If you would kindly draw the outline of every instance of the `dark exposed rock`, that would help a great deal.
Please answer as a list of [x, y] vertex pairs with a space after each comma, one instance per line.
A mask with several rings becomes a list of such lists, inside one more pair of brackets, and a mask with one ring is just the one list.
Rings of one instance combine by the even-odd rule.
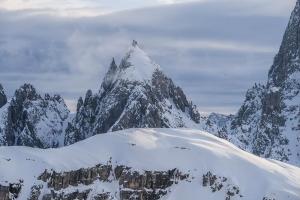
[[280, 49], [274, 60], [274, 63], [271, 68], [269, 72], [269, 79], [268, 86], [273, 86], [284, 89], [289, 89], [290, 85], [287, 80], [290, 78], [291, 74], [293, 74], [300, 71], [299, 59], [300, 53], [299, 48], [300, 50], [300, 1], [297, 0], [296, 5], [291, 15], [290, 20], [284, 35], [283, 40], [281, 44]]
[[163, 196], [167, 194], [167, 192], [162, 190], [152, 191], [143, 190], [139, 190], [129, 191], [123, 190], [120, 195], [120, 199], [125, 200], [157, 200], [161, 198]]
[[263, 200], [277, 200], [275, 198], [263, 197]]
[[[72, 192], [63, 192], [52, 190], [51, 191], [51, 192], [46, 194], [41, 197], [42, 200], [72, 200], [76, 199], [80, 200], [84, 200], [88, 199], [93, 200], [108, 200], [112, 199], [110, 193], [108, 192], [97, 194], [94, 195], [89, 198], [89, 195], [92, 189], [87, 189], [89, 190], [84, 190], [82, 191], [76, 190]], [[43, 187], [42, 185], [34, 185], [31, 189], [31, 193], [29, 198], [27, 199], [30, 200], [38, 200], [40, 199], [41, 191]]]
[[84, 200], [88, 199], [89, 192], [92, 190], [78, 191], [77, 189], [75, 192], [67, 193], [69, 194], [61, 193], [56, 193], [55, 191], [51, 191], [51, 194], [47, 194], [42, 197], [42, 200], [75, 200], [73, 199], [80, 200]]
[[92, 197], [92, 200], [108, 200], [112, 199], [111, 194], [109, 192], [105, 192], [107, 193], [98, 194]]
[[0, 108], [4, 106], [7, 102], [7, 98], [5, 94], [4, 90], [1, 84], [0, 85]]
[[118, 67], [115, 62], [114, 57], [111, 63], [108, 71], [105, 77], [104, 78], [102, 85], [104, 89], [104, 90], [108, 90], [112, 88], [115, 77]]
[[232, 184], [229, 181], [226, 177], [223, 177], [215, 175], [209, 171], [205, 174], [203, 175], [202, 184], [205, 187], [210, 187], [210, 188], [212, 192], [218, 192], [222, 190], [224, 190], [226, 195], [225, 198], [225, 200], [230, 200], [232, 196], [233, 197], [237, 195], [240, 197], [242, 197], [241, 193], [240, 195], [240, 191], [239, 187]]
[[5, 123], [3, 129], [0, 129], [0, 145], [10, 146], [13, 145], [37, 147], [43, 148], [58, 147], [61, 135], [63, 134], [63, 122], [67, 119], [69, 112], [62, 98], [58, 95], [51, 96], [47, 94], [43, 97], [37, 93], [36, 89], [31, 84], [25, 84], [17, 90], [14, 95], [7, 108], [6, 113], [3, 117]]
[[119, 184], [123, 186], [124, 188], [129, 189], [135, 190], [142, 189], [147, 189], [151, 190], [156, 189], [165, 189], [178, 182], [179, 180], [183, 180], [188, 178], [188, 176], [181, 173], [176, 169], [170, 170], [165, 172], [159, 171], [146, 171], [142, 174], [138, 172], [134, 171], [132, 171], [128, 168], [123, 166], [119, 166], [115, 168], [115, 171], [116, 177], [119, 181]]
[[82, 97], [80, 97], [77, 103], [77, 107], [76, 112], [78, 112], [83, 105], [84, 103]]
[[32, 200], [39, 200], [40, 194], [41, 196], [41, 191], [43, 187], [43, 185], [35, 185], [31, 187], [31, 190], [29, 199]]
[[[116, 166], [113, 170], [111, 165], [98, 165], [94, 167], [72, 171], [59, 173], [52, 170], [50, 171], [45, 170], [37, 179], [47, 184], [47, 188], [52, 192], [44, 194], [43, 193], [42, 200], [59, 199], [69, 200], [74, 199], [87, 199], [88, 195], [95, 194], [91, 199], [100, 200], [105, 200], [112, 199], [113, 193], [103, 191], [96, 194], [92, 192], [92, 188], [82, 191], [75, 190], [75, 191], [67, 194], [64, 190], [71, 186], [76, 187], [80, 185], [92, 186], [96, 181], [107, 182], [111, 183], [113, 180], [117, 180], [120, 188], [119, 194], [119, 198], [123, 200], [143, 200], [157, 200], [168, 193], [168, 188], [175, 184], [188, 178], [188, 175], [180, 172], [176, 169], [165, 171], [147, 171], [141, 172], [135, 171], [128, 167], [124, 166]], [[30, 200], [36, 200], [40, 197], [43, 186], [41, 185], [34, 185], [31, 190]]]
[[220, 182], [218, 182], [220, 178], [215, 175], [214, 175], [210, 172], [206, 173], [208, 174], [203, 175], [203, 186], [205, 187], [210, 186], [211, 189], [213, 193], [214, 192], [218, 191], [222, 189], [223, 185], [224, 182], [227, 181], [227, 180], [224, 176]]
[[227, 115], [215, 113], [212, 113], [208, 116], [201, 116], [201, 122], [200, 127], [206, 131], [215, 135], [220, 138], [228, 140], [228, 135], [227, 128], [233, 119], [234, 117], [234, 115]]
[[14, 200], [18, 198], [19, 194], [21, 191], [22, 185], [22, 181], [19, 182], [21, 183], [11, 184], [7, 185], [9, 186], [4, 186], [0, 185], [0, 199], [3, 200]]
[[48, 172], [47, 170], [37, 178], [47, 183], [49, 188], [52, 188], [57, 191], [63, 189], [64, 189], [70, 186], [78, 186], [78, 184], [88, 185], [92, 184], [95, 180], [108, 181], [109, 176], [112, 171], [112, 166], [110, 165], [98, 165], [96, 166], [91, 168], [85, 169], [83, 168], [78, 170], [60, 173], [53, 171]]

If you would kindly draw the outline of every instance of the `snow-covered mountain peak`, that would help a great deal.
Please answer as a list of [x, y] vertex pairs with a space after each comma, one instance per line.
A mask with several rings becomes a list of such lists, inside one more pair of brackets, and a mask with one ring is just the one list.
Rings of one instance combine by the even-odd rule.
[[120, 65], [119, 66], [119, 77], [117, 78], [130, 81], [140, 81], [138, 82], [150, 81], [152, 78], [153, 74], [156, 70], [160, 69], [160, 66], [153, 61], [147, 54], [144, 50], [143, 51], [135, 40], [134, 40], [128, 51], [121, 61]]
[[159, 70], [161, 71], [160, 66], [153, 61], [138, 45], [137, 41], [133, 40], [133, 41], [124, 57], [122, 59], [119, 65], [117, 65], [115, 59], [113, 58], [109, 68], [103, 80], [102, 87], [101, 87], [104, 91], [108, 90], [113, 87], [115, 83], [129, 82], [134, 82], [147, 83], [151, 82], [155, 72]]
[[182, 89], [174, 84], [174, 82], [161, 71], [159, 65], [155, 64], [143, 50], [138, 45], [136, 41], [134, 41], [118, 67], [113, 58], [108, 71], [104, 79], [99, 92], [93, 95], [91, 91], [88, 92], [83, 102], [82, 98], [78, 101], [77, 112], [75, 117], [66, 130], [65, 144], [68, 145], [84, 139], [93, 135], [130, 128], [143, 128], [196, 127], [200, 121], [200, 116], [195, 105], [187, 99]]

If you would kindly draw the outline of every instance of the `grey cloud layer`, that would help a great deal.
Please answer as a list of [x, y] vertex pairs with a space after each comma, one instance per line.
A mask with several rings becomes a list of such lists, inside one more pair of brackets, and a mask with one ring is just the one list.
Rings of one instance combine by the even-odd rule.
[[121, 12], [109, 15], [90, 18], [67, 18], [35, 14], [29, 11], [0, 11], [0, 79], [10, 94], [23, 82], [30, 82], [36, 85], [39, 90], [54, 93], [61, 93], [67, 100], [74, 100], [85, 93], [88, 88], [97, 89], [113, 56], [119, 61], [132, 39], [137, 39], [145, 50], [178, 84], [184, 88], [196, 104], [205, 111], [235, 112], [243, 100], [243, 96], [247, 89], [256, 82], [262, 82], [266, 80], [267, 72], [280, 43], [289, 15], [278, 16], [251, 14], [247, 5], [237, 9], [237, 4], [215, 3], [194, 3], [157, 7], [132, 11]]

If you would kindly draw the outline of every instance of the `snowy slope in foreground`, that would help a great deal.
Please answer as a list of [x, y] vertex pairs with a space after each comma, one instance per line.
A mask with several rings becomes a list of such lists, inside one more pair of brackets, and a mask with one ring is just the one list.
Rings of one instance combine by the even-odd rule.
[[[63, 195], [58, 199], [64, 199], [62, 196], [76, 191], [77, 197], [82, 192], [86, 194], [88, 199], [98, 199], [91, 196], [103, 193], [111, 195], [105, 199], [142, 199], [141, 195], [146, 195], [140, 191], [159, 193], [159, 199], [170, 199], [186, 200], [203, 199], [226, 199], [229, 195], [229, 199], [247, 199], [251, 200], [276, 199], [300, 199], [300, 169], [296, 167], [276, 161], [263, 159], [243, 151], [226, 141], [199, 130], [181, 129], [130, 129], [112, 133], [97, 135], [67, 147], [46, 150], [26, 147], [0, 147], [0, 185], [7, 186], [11, 183], [18, 183], [22, 186], [17, 199], [36, 199], [31, 196], [38, 187], [40, 197], [46, 194], [55, 193]], [[103, 172], [91, 181], [85, 181], [92, 176], [92, 172], [82, 181], [67, 173], [73, 171], [75, 176], [75, 172], [81, 168], [90, 169], [100, 164], [111, 167], [111, 173], [108, 173], [105, 180]], [[180, 174], [181, 178], [171, 177], [169, 183], [163, 179], [163, 184], [156, 184], [154, 179], [141, 179], [146, 170], [151, 174], [166, 172], [175, 168]], [[39, 176], [48, 168], [49, 176]], [[123, 166], [122, 174], [118, 173], [117, 166]], [[66, 181], [69, 177], [76, 179], [77, 183], [73, 184], [72, 180]], [[138, 180], [145, 180], [145, 184], [152, 182], [149, 187]], [[64, 176], [64, 180], [58, 179], [59, 176]], [[133, 194], [141, 197], [133, 198]], [[148, 199], [158, 199], [156, 196]], [[158, 183], [159, 176], [155, 179]], [[124, 165], [129, 168], [124, 169]], [[88, 195], [83, 192], [88, 191]]]

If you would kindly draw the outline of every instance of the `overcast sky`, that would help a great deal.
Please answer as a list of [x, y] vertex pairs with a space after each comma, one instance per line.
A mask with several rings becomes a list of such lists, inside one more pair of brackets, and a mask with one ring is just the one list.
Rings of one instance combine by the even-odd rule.
[[235, 113], [243, 101], [246, 90], [257, 82], [264, 83], [267, 78], [267, 73], [277, 52], [295, 0], [203, 0], [199, 1], [177, 0], [110, 0], [0, 0], [0, 81], [6, 89], [7, 93], [11, 96], [16, 88], [25, 82], [33, 83], [39, 91], [62, 94], [69, 105], [74, 105], [78, 97], [84, 95], [87, 89], [97, 90], [113, 56], [119, 62], [133, 39], [137, 39], [141, 46], [162, 68], [187, 94], [199, 107], [202, 112]]

